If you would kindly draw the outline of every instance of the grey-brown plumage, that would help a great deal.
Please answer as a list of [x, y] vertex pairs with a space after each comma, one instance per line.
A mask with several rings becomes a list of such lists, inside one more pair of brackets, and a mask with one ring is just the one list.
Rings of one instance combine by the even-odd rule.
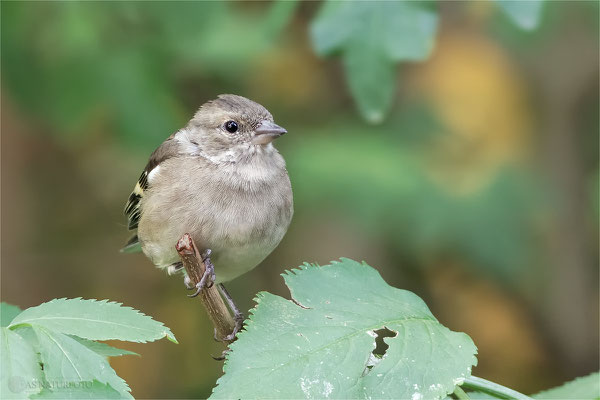
[[271, 114], [262, 106], [241, 96], [221, 95], [216, 99], [203, 105], [185, 127], [172, 135], [154, 151], [125, 207], [130, 229], [137, 229], [137, 235], [130, 240], [126, 247], [133, 247], [138, 240], [144, 253], [160, 268], [168, 267], [180, 261], [174, 245], [184, 233], [190, 233], [199, 249], [212, 249], [212, 261], [215, 266], [217, 283], [230, 280], [254, 268], [277, 246], [287, 230], [293, 213], [292, 191], [284, 160], [270, 142], [287, 131], [274, 123]]

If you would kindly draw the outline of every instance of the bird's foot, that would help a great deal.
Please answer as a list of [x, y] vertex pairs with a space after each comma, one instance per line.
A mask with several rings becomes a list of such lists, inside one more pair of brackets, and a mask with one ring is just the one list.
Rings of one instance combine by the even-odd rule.
[[214, 328], [214, 332], [213, 337], [216, 342], [226, 342], [233, 341], [237, 334], [241, 329], [243, 326], [244, 316], [240, 315], [238, 319], [238, 317], [234, 317], [235, 326], [234, 327], [233, 332], [228, 335], [222, 338], [218, 337], [216, 328]]
[[192, 290], [195, 286], [196, 292], [187, 297], [196, 297], [205, 288], [211, 288], [216, 280], [216, 276], [214, 266], [210, 259], [211, 250], [207, 249], [202, 255], [202, 260], [204, 264], [205, 268], [204, 274], [199, 282], [194, 286], [191, 281], [188, 277], [184, 278], [184, 282], [188, 288], [191, 286]]
[[231, 296], [226, 289], [223, 284], [218, 284], [217, 287], [222, 296], [224, 297], [228, 304], [234, 315], [234, 321], [235, 325], [232, 332], [228, 335], [223, 338], [218, 338], [216, 328], [214, 331], [214, 340], [222, 342], [231, 342], [235, 339], [237, 334], [243, 326], [244, 319], [244, 315], [239, 309], [236, 305]]
[[243, 326], [244, 319], [244, 315], [240, 312], [239, 312], [234, 315], [234, 320], [235, 324], [234, 329], [231, 334], [230, 334], [223, 339], [223, 340], [228, 342], [233, 341], [236, 337], [237, 333], [240, 331]]

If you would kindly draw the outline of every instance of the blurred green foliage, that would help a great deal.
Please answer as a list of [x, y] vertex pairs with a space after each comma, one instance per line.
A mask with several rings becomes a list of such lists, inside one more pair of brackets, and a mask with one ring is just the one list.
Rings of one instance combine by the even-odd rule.
[[[2, 67], [7, 87], [25, 107], [52, 124], [67, 143], [79, 142], [76, 133], [109, 113], [119, 138], [135, 146], [147, 144], [164, 137], [165, 132], [170, 132], [187, 113], [181, 101], [171, 95], [182, 82], [173, 78], [172, 72], [176, 70], [181, 79], [199, 69], [220, 79], [229, 79], [235, 82], [243, 78], [244, 68], [238, 68], [271, 43], [292, 15], [296, 3], [280, 1], [269, 6], [266, 15], [260, 10], [238, 10], [229, 2], [183, 2], [174, 7], [168, 2], [151, 2], [142, 7], [133, 2], [61, 2], [42, 4], [4, 3], [2, 21], [3, 48]], [[21, 46], [28, 41], [27, 50]]]
[[[533, 179], [508, 168], [499, 172], [475, 197], [459, 198], [444, 190], [427, 176], [416, 148], [423, 145], [411, 145], [401, 138], [399, 132], [405, 133], [410, 130], [410, 122], [398, 117], [381, 128], [370, 128], [368, 136], [358, 122], [339, 131], [327, 127], [320, 132], [292, 143], [294, 150], [287, 159], [291, 179], [294, 184], [296, 202], [300, 204], [317, 204], [324, 210], [352, 216], [370, 235], [394, 246], [406, 256], [414, 257], [418, 262], [419, 257], [443, 253], [468, 255], [470, 263], [480, 266], [484, 265], [508, 281], [521, 278], [517, 271], [532, 265], [535, 248], [531, 247], [535, 226], [524, 222], [536, 218], [535, 209], [539, 201], [540, 188]], [[342, 143], [344, 152], [336, 151]]]
[[[128, 1], [88, 4], [77, 2], [60, 2], [52, 5], [26, 6], [11, 2], [5, 4], [2, 32], [5, 37], [3, 52], [10, 61], [2, 63], [4, 75], [26, 105], [61, 128], [61, 132], [73, 140], [72, 133], [96, 113], [106, 112], [98, 106], [112, 98], [117, 126], [128, 134], [124, 137], [134, 142], [147, 135], [156, 135], [172, 126], [183, 113], [182, 105], [169, 96], [177, 82], [165, 80], [166, 71], [175, 69], [187, 71], [198, 67], [223, 79], [239, 79], [241, 70], [237, 66], [248, 62], [253, 55], [271, 45], [293, 15], [297, 1], [276, 1], [265, 10], [238, 10], [226, 2], [184, 2], [175, 7], [166, 2], [154, 2], [141, 9]], [[433, 49], [438, 20], [434, 2], [354, 2], [326, 1], [312, 24], [312, 41], [316, 52], [322, 56], [341, 51], [350, 90], [363, 116], [370, 122], [381, 122], [389, 111], [395, 92], [395, 63], [402, 61], [421, 61], [427, 58]], [[524, 29], [534, 29], [538, 23], [543, 0], [529, 1], [498, 0], [497, 2], [516, 24]], [[66, 89], [74, 91], [63, 96], [43, 97], [43, 93], [53, 93]], [[19, 44], [28, 39], [32, 40], [32, 48], [23, 53]], [[141, 122], [137, 115], [147, 116]], [[29, 30], [36, 27], [35, 35]]]
[[[348, 86], [361, 113], [368, 121], [375, 123], [383, 121], [391, 106], [395, 91], [395, 75], [396, 63], [404, 61], [422, 61], [428, 58], [434, 46], [438, 23], [437, 2], [433, 1], [364, 1], [354, 2], [326, 0], [311, 26], [311, 39], [316, 52], [321, 55], [328, 55], [338, 52], [342, 53]], [[495, 0], [512, 22], [522, 29], [529, 30], [536, 28], [539, 22], [544, 0], [523, 1], [509, 0]]]

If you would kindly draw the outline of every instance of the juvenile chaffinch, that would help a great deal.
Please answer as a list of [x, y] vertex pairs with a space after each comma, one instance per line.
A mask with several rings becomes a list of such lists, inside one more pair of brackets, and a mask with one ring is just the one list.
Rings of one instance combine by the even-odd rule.
[[[216, 266], [207, 279], [217, 284], [231, 280], [252, 269], [271, 253], [286, 233], [293, 214], [293, 197], [284, 159], [272, 144], [273, 140], [286, 133], [285, 129], [275, 124], [269, 111], [259, 104], [240, 96], [227, 94], [203, 104], [186, 126], [170, 136], [154, 151], [129, 198], [125, 208], [129, 229], [137, 231], [122, 250], [127, 252], [140, 247], [144, 254], [159, 268], [166, 268], [170, 275], [181, 269], [182, 265], [174, 246], [183, 235], [189, 233], [200, 250], [210, 250], [212, 263]], [[196, 294], [203, 288], [198, 286]]]

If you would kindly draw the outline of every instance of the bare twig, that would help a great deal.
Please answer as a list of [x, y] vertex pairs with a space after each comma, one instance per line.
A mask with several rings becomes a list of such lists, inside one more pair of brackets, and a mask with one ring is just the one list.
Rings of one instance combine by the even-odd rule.
[[[215, 284], [210, 287], [204, 287], [198, 296], [207, 311], [210, 318], [215, 328], [216, 338], [225, 338], [233, 332], [235, 326], [235, 322], [217, 288]], [[203, 260], [198, 251], [190, 235], [185, 233], [176, 245], [176, 249], [181, 258], [182, 262], [191, 281], [195, 286], [199, 283], [203, 275], [206, 268]], [[234, 342], [235, 338], [223, 341], [228, 344]]]

